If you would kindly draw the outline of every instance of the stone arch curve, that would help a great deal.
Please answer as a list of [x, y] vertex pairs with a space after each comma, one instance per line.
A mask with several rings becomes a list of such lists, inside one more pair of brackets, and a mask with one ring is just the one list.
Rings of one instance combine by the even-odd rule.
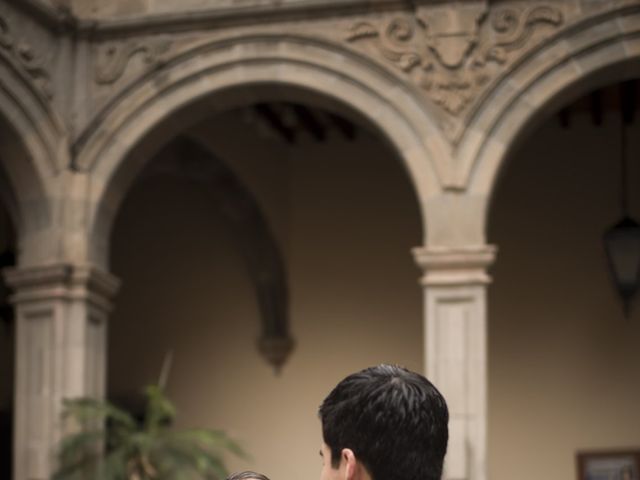
[[[515, 145], [560, 105], [610, 81], [640, 76], [640, 7], [636, 6], [623, 8], [581, 22], [568, 28], [530, 55], [507, 76], [501, 82], [469, 126], [470, 131], [483, 132], [480, 136], [468, 135], [482, 140], [468, 141], [460, 145], [458, 177], [467, 187], [468, 194], [490, 199], [498, 176]], [[482, 215], [483, 231], [486, 231], [490, 204], [488, 200], [484, 205]]]
[[172, 152], [170, 156], [163, 155], [145, 168], [141, 175], [148, 177], [161, 177], [180, 178], [209, 191], [210, 207], [223, 223], [245, 265], [252, 286], [261, 320], [261, 332], [258, 342], [259, 351], [277, 374], [294, 348], [294, 341], [289, 331], [289, 315], [288, 306], [289, 288], [283, 254], [266, 217], [254, 195], [243, 183], [241, 179], [231, 167], [213, 151], [197, 135], [185, 134], [172, 139], [164, 148]]
[[56, 176], [65, 166], [67, 152], [62, 122], [52, 109], [49, 96], [35, 84], [15, 51], [14, 41], [3, 20], [0, 25], [2, 45], [0, 51], [0, 164], [4, 172], [2, 181], [3, 191], [19, 237], [21, 264], [38, 262], [49, 253], [38, 246], [40, 236], [52, 220], [52, 203], [53, 183]]
[[445, 146], [435, 124], [412, 88], [387, 71], [371, 62], [345, 50], [317, 40], [280, 36], [243, 38], [214, 42], [180, 55], [136, 82], [105, 111], [99, 126], [85, 134], [78, 153], [76, 167], [90, 173], [95, 202], [89, 221], [91, 248], [88, 259], [99, 265], [106, 265], [108, 248], [106, 244], [112, 220], [126, 188], [154, 147], [147, 140], [152, 132], [166, 138], [177, 133], [165, 124], [165, 120], [181, 118], [186, 113], [204, 110], [208, 115], [251, 100], [251, 86], [273, 85], [282, 90], [298, 88], [337, 102], [358, 113], [375, 126], [394, 147], [404, 163], [415, 189], [422, 213], [423, 229], [426, 224], [425, 204], [427, 199], [441, 190], [440, 181], [446, 170], [436, 160], [444, 161]]

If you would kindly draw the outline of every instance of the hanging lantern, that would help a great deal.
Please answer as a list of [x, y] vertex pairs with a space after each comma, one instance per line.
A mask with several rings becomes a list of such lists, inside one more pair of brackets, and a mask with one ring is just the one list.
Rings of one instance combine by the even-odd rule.
[[623, 302], [625, 316], [629, 316], [631, 301], [637, 290], [640, 280], [640, 225], [629, 216], [629, 198], [627, 174], [627, 146], [626, 125], [633, 123], [635, 104], [635, 88], [633, 82], [623, 82], [620, 86], [620, 184], [622, 219], [604, 233], [604, 244], [611, 273], [618, 291]]
[[625, 317], [629, 314], [631, 300], [638, 288], [640, 280], [640, 225], [629, 217], [625, 217], [604, 233], [604, 244], [611, 273], [617, 289], [623, 302]]

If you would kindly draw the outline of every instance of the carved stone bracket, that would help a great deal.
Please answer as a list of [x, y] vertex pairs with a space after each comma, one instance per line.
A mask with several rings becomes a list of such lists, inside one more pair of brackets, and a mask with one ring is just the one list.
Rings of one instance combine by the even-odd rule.
[[541, 26], [556, 28], [563, 24], [563, 12], [552, 4], [530, 4], [515, 6], [489, 8], [486, 2], [452, 8], [435, 7], [417, 11], [412, 15], [399, 16], [383, 22], [359, 22], [351, 26], [346, 36], [348, 43], [368, 42], [378, 54], [408, 75], [442, 111], [444, 120], [441, 127], [454, 144], [462, 133], [465, 116], [481, 93], [513, 63], [524, 50], [536, 45], [541, 41], [540, 36], [534, 37]]
[[95, 73], [95, 83], [102, 85], [106, 85], [113, 84], [122, 77], [128, 65], [134, 56], [139, 55], [147, 68], [156, 66], [162, 62], [164, 54], [168, 52], [171, 46], [171, 41], [167, 39], [155, 39], [151, 40], [133, 40], [122, 43], [112, 43], [101, 45], [97, 47], [97, 63]]
[[45, 67], [43, 58], [37, 55], [31, 45], [24, 41], [17, 38], [11, 31], [6, 20], [0, 17], [0, 50], [6, 53], [13, 61], [17, 68], [25, 72], [28, 76], [32, 78], [36, 86], [42, 95], [47, 99], [51, 99], [53, 95], [50, 76]]

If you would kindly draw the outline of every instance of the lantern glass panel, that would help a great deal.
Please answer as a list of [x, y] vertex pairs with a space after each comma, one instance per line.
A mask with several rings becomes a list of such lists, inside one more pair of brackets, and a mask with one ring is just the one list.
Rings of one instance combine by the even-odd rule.
[[627, 298], [633, 295], [637, 288], [640, 270], [640, 226], [630, 218], [626, 218], [607, 231], [604, 238], [605, 246], [610, 266], [618, 289], [623, 297]]

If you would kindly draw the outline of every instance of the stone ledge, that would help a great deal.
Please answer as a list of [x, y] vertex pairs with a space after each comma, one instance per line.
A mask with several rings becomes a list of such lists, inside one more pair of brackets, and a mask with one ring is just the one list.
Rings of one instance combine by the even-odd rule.
[[423, 269], [424, 274], [420, 281], [423, 286], [441, 285], [442, 286], [487, 284], [492, 280], [485, 270], [495, 261], [497, 249], [494, 245], [478, 245], [480, 246], [456, 247], [418, 247], [413, 249], [412, 253], [417, 264]]
[[408, 5], [406, 0], [307, 0], [275, 5], [215, 6], [187, 11], [134, 15], [111, 18], [92, 17], [78, 17], [65, 8], [56, 8], [37, 0], [8, 0], [16, 7], [36, 17], [51, 30], [60, 32], [71, 30], [97, 37], [124, 34], [158, 32], [162, 33], [224, 27], [296, 20], [305, 18], [312, 19], [342, 15], [352, 15], [395, 10], [406, 10]]
[[90, 265], [74, 265], [62, 263], [21, 268], [10, 268], [3, 271], [8, 284], [16, 291], [12, 297], [13, 303], [31, 302], [62, 298], [70, 300], [77, 300], [86, 299], [97, 306], [106, 310], [110, 310], [110, 300], [118, 290], [120, 283], [118, 279], [109, 273]]

